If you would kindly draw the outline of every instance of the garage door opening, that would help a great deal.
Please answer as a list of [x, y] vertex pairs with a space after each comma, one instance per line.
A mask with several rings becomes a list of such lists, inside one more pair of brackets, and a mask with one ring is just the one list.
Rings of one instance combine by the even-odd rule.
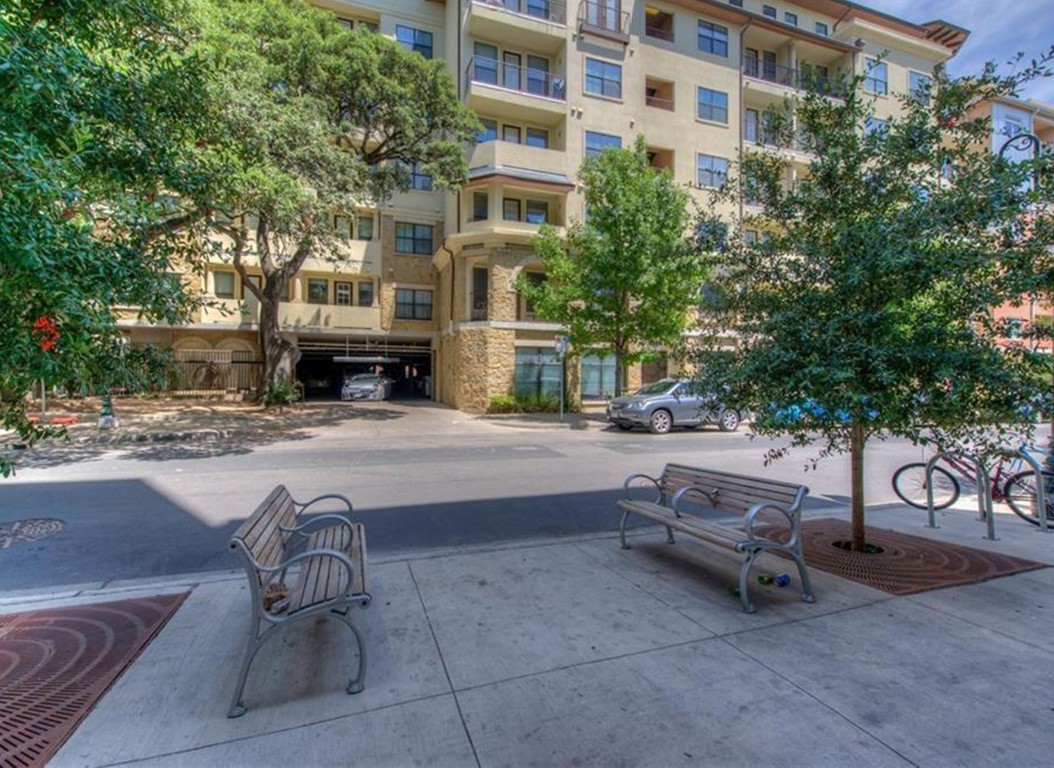
[[356, 349], [354, 345], [349, 346], [328, 344], [301, 344], [302, 357], [297, 365], [297, 378], [304, 385], [305, 400], [340, 400], [345, 380], [359, 374], [381, 374], [391, 381], [389, 398], [393, 400], [432, 399], [432, 356], [430, 345], [390, 345], [385, 352], [377, 352], [375, 344], [371, 350]]

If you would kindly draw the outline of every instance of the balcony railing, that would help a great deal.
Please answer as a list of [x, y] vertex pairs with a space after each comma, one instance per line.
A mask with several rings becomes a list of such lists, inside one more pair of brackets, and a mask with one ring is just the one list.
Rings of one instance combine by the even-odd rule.
[[566, 100], [566, 81], [543, 70], [511, 64], [492, 59], [475, 56], [470, 60], [466, 69], [466, 85], [471, 83], [484, 84], [562, 101]]
[[660, 27], [645, 25], [645, 36], [648, 37], [663, 40], [667, 42], [674, 42], [675, 38], [673, 30]]
[[807, 152], [807, 144], [803, 135], [796, 133], [790, 141], [778, 132], [765, 126], [763, 122], [752, 120], [744, 120], [744, 139], [745, 143], [757, 144], [777, 148], [784, 148]]
[[629, 39], [628, 29], [629, 13], [621, 10], [619, 2], [596, 2], [592, 0], [586, 0], [580, 4], [578, 18], [580, 31], [596, 34], [628, 43]]
[[742, 71], [746, 76], [774, 83], [791, 88], [818, 93], [822, 95], [840, 98], [844, 96], [838, 83], [830, 78], [825, 77], [807, 68], [793, 68], [766, 61], [753, 57], [744, 57], [742, 61]]
[[557, 0], [473, 0], [474, 3], [560, 24], [566, 24], [566, 4]]
[[670, 111], [675, 111], [675, 104], [674, 100], [646, 94], [645, 97], [645, 102], [647, 106], [653, 107]]
[[472, 303], [470, 317], [470, 321], [484, 321], [488, 319], [488, 295], [479, 295], [473, 292], [472, 299]]

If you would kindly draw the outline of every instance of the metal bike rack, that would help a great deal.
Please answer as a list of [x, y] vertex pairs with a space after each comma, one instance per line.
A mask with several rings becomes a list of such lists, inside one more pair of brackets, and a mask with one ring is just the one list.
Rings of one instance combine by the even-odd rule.
[[1037, 506], [1036, 510], [1039, 518], [1039, 528], [1040, 532], [1046, 533], [1051, 531], [1048, 522], [1046, 511], [1046, 490], [1044, 484], [1043, 470], [1041, 464], [1022, 449], [1018, 451], [1018, 455], [1027, 463], [1034, 474], [1036, 479], [1036, 497], [1035, 502]]
[[970, 461], [974, 464], [978, 480], [978, 504], [979, 520], [986, 522], [986, 538], [995, 541], [994, 516], [991, 482], [987, 468], [982, 460], [975, 455], [964, 451], [947, 451], [934, 456], [927, 462], [926, 471], [927, 506], [928, 518], [927, 527], [938, 528], [934, 506], [933, 483], [933, 468], [940, 459], [950, 456], [956, 456]]

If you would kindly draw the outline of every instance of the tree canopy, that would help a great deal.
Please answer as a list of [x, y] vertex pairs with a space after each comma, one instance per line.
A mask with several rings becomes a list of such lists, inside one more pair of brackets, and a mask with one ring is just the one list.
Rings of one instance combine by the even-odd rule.
[[[334, 215], [353, 215], [358, 206], [369, 207], [409, 187], [411, 166], [431, 175], [436, 190], [455, 185], [467, 175], [462, 143], [473, 138], [479, 126], [473, 114], [459, 102], [454, 83], [441, 61], [427, 59], [365, 29], [349, 30], [338, 24], [334, 16], [298, 0], [208, 0], [201, 3], [202, 35], [199, 53], [220, 76], [213, 79], [213, 100], [222, 106], [207, 141], [224, 173], [201, 203], [218, 214], [211, 219], [216, 229], [230, 238], [221, 255], [230, 259], [261, 307], [260, 326], [267, 385], [274, 387], [291, 372], [296, 347], [282, 336], [278, 310], [290, 281], [308, 257], [340, 261], [340, 239], [333, 225]], [[250, 268], [263, 271], [260, 286], [249, 281]]]
[[583, 183], [587, 217], [573, 223], [564, 239], [553, 227], [544, 226], [533, 247], [546, 271], [547, 279], [539, 283], [521, 279], [518, 287], [543, 318], [565, 324], [572, 348], [580, 353], [595, 347], [602, 353], [610, 351], [616, 359], [616, 395], [625, 387], [625, 367], [662, 347], [677, 346], [695, 307], [705, 274], [702, 261], [690, 236], [689, 193], [675, 182], [668, 171], [658, 171], [650, 166], [643, 136], [629, 149], [609, 149], [584, 161], [579, 176]]
[[[194, 144], [202, 124], [205, 74], [200, 61], [184, 55], [185, 40], [179, 24], [187, 9], [179, 0], [8, 0], [0, 10], [0, 310], [0, 393], [3, 399], [2, 423], [29, 443], [55, 430], [29, 422], [24, 395], [38, 382], [76, 389], [129, 385], [155, 371], [143, 350], [126, 350], [117, 324], [119, 307], [153, 322], [183, 323], [193, 302], [172, 272], [186, 256], [194, 219], [179, 217], [173, 196], [192, 191], [200, 178]], [[11, 472], [10, 457], [0, 454], [0, 474]]]
[[[852, 454], [854, 549], [864, 548], [863, 455], [868, 438], [896, 435], [923, 442], [935, 438], [947, 446], [977, 441], [1004, 442], [1007, 424], [1022, 422], [1023, 409], [1050, 392], [1050, 361], [1030, 353], [1028, 347], [999, 344], [1003, 329], [990, 310], [1040, 289], [1050, 277], [1051, 187], [1027, 183], [1034, 171], [1051, 167], [1049, 156], [1014, 165], [990, 152], [991, 121], [971, 110], [989, 98], [1013, 93], [1023, 79], [1042, 73], [1041, 62], [1013, 78], [1000, 78], [991, 67], [978, 77], [954, 80], [939, 69], [930, 89], [901, 97], [902, 115], [878, 123], [860, 77], [849, 83], [843, 100], [807, 93], [767, 120], [785, 148], [803, 148], [811, 157], [789, 184], [790, 153], [748, 149], [739, 162], [738, 179], [724, 189], [724, 198], [744, 202], [746, 213], [726, 245], [710, 254], [719, 290], [703, 311], [717, 329], [736, 331], [736, 349], [711, 369], [711, 375], [733, 391], [732, 398], [756, 411], [755, 432], [790, 436], [792, 445], [820, 444], [820, 457], [848, 450]], [[787, 452], [784, 447], [769, 453], [771, 459]]]

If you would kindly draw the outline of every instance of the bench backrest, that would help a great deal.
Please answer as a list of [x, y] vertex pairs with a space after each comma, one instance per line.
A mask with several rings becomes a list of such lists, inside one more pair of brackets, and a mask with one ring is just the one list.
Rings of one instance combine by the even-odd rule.
[[278, 485], [233, 534], [229, 541], [231, 549], [238, 551], [252, 559], [252, 566], [272, 567], [283, 561], [285, 554], [285, 547], [289, 534], [281, 528], [289, 528], [296, 525], [297, 519], [296, 507], [292, 497], [284, 486]]
[[684, 501], [710, 508], [715, 508], [738, 514], [744, 514], [755, 504], [762, 502], [774, 503], [791, 514], [796, 514], [809, 489], [802, 485], [744, 475], [677, 464], [668, 464], [664, 469], [660, 482], [667, 501], [680, 489], [687, 486], [701, 489], [702, 493], [689, 491], [682, 497]]

